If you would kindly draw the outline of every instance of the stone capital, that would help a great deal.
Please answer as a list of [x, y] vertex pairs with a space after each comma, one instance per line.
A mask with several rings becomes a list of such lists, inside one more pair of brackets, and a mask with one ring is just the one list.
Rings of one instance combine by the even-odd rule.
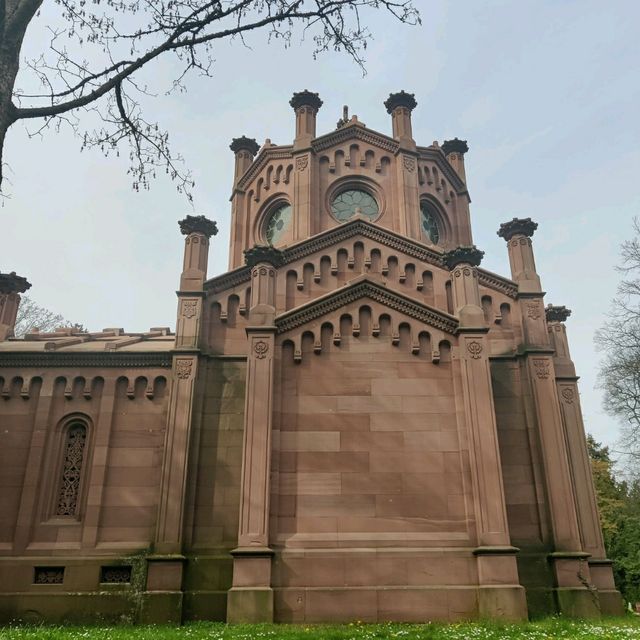
[[399, 92], [390, 94], [388, 99], [384, 103], [388, 113], [392, 114], [395, 109], [399, 107], [403, 107], [411, 111], [417, 106], [414, 94], [406, 93], [403, 89]]
[[252, 156], [256, 155], [260, 147], [255, 139], [244, 136], [232, 139], [232, 141], [229, 147], [234, 153], [238, 153], [240, 151], [248, 151]]
[[310, 107], [317, 112], [323, 103], [318, 94], [318, 93], [311, 92], [306, 89], [300, 92], [295, 92], [289, 103], [292, 108], [297, 111], [300, 107]]
[[527, 237], [532, 237], [538, 226], [538, 224], [529, 218], [524, 219], [514, 218], [512, 220], [501, 224], [497, 233], [497, 235], [508, 241], [516, 235], [523, 235]]
[[203, 215], [195, 216], [187, 215], [185, 219], [178, 222], [182, 235], [189, 235], [193, 233], [200, 233], [204, 235], [208, 238], [217, 234], [217, 226], [216, 222], [209, 220]]
[[32, 286], [25, 277], [19, 276], [14, 272], [6, 274], [0, 273], [0, 294], [23, 293], [27, 291]]
[[547, 322], [565, 322], [572, 313], [570, 309], [568, 309], [564, 306], [557, 306], [550, 304], [545, 307], [545, 313]]
[[451, 153], [458, 153], [464, 155], [469, 149], [467, 141], [456, 138], [450, 140], [444, 141], [441, 148], [446, 157]]
[[442, 258], [444, 264], [449, 270], [453, 270], [457, 266], [461, 264], [468, 264], [475, 267], [479, 266], [484, 255], [484, 252], [472, 245], [470, 246], [460, 246], [445, 253]]
[[255, 245], [255, 246], [244, 251], [245, 259], [245, 263], [251, 268], [260, 263], [267, 263], [277, 268], [283, 264], [283, 255], [281, 251], [270, 245]]

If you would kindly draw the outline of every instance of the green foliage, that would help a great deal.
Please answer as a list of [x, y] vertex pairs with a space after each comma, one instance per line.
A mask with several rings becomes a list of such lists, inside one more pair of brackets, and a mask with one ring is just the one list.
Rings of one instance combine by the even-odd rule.
[[0, 629], [0, 640], [250, 640], [268, 638], [287, 640], [377, 640], [399, 638], [406, 640], [498, 640], [520, 639], [535, 640], [569, 639], [574, 638], [584, 640], [616, 640], [620, 638], [631, 640], [640, 640], [640, 618], [630, 616], [625, 618], [586, 622], [556, 618], [519, 624], [477, 623], [434, 624], [399, 624], [395, 623], [369, 624], [354, 623], [341, 625], [245, 625], [230, 626], [220, 623], [198, 623], [177, 627], [166, 626], [140, 627], [16, 627]]
[[617, 585], [626, 600], [633, 603], [640, 601], [640, 483], [637, 479], [630, 483], [616, 480], [612, 470], [613, 465], [608, 448], [595, 441], [592, 436], [588, 436], [587, 441], [605, 544], [609, 556], [614, 562], [613, 567]]

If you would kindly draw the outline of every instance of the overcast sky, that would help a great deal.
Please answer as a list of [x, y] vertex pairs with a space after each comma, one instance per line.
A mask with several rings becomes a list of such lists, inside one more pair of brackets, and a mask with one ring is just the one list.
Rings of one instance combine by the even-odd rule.
[[[21, 124], [9, 131], [6, 152], [11, 199], [1, 208], [0, 269], [25, 275], [33, 285], [30, 294], [38, 303], [94, 330], [117, 325], [136, 332], [154, 326], [175, 326], [175, 297], [184, 243], [176, 222], [188, 213], [201, 213], [217, 221], [221, 231], [211, 244], [209, 276], [226, 270], [233, 158], [228, 146], [232, 137], [243, 135], [280, 144], [292, 142], [295, 116], [287, 103], [293, 92], [305, 88], [319, 92], [324, 104], [318, 116], [318, 133], [332, 131], [345, 103], [368, 127], [390, 134], [392, 125], [382, 103], [390, 93], [402, 89], [415, 93], [414, 136], [422, 146], [456, 136], [468, 140], [467, 171], [475, 244], [486, 252], [484, 267], [509, 276], [506, 246], [495, 234], [500, 223], [514, 217], [530, 217], [539, 223], [533, 245], [548, 303], [563, 304], [574, 310], [567, 324], [572, 353], [580, 376], [586, 428], [602, 441], [615, 442], [616, 426], [603, 412], [596, 382], [597, 357], [592, 336], [603, 321], [620, 276], [614, 271], [620, 242], [630, 234], [633, 216], [640, 214], [640, 50], [639, 43], [640, 3], [635, 1], [569, 0], [417, 0], [424, 21], [421, 27], [402, 27], [381, 13], [367, 14], [374, 37], [366, 53], [367, 76], [346, 56], [332, 53], [313, 60], [311, 46], [296, 39], [288, 50], [256, 34], [242, 43], [217, 44], [213, 79], [192, 78], [185, 93], [163, 96], [172, 79], [172, 62], [156, 65], [145, 77], [160, 96], [147, 102], [147, 116], [170, 130], [173, 149], [182, 153], [196, 180], [193, 210], [165, 176], [153, 183], [150, 192], [133, 192], [124, 158], [105, 158], [97, 151], [80, 152], [80, 143], [68, 130], [30, 139]], [[24, 55], [38, 55], [46, 25], [60, 8], [50, 0], [28, 34]]]

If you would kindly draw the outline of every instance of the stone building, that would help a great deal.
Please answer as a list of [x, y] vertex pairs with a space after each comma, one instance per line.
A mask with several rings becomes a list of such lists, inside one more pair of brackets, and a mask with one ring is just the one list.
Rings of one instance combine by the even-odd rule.
[[175, 334], [162, 327], [132, 334], [115, 327], [88, 333], [64, 329], [12, 339], [19, 296], [30, 284], [14, 274], [0, 275], [0, 610], [2, 619], [83, 620], [99, 617], [153, 622], [189, 620], [363, 621], [456, 619], [489, 616], [513, 618], [556, 612], [584, 616], [621, 611], [602, 539], [586, 448], [575, 372], [567, 344], [565, 307], [545, 306], [531, 241], [537, 225], [529, 219], [513, 219], [499, 228], [509, 254], [511, 278], [481, 269], [482, 252], [473, 246], [464, 163], [467, 143], [457, 139], [420, 147], [412, 137], [413, 96], [400, 91], [384, 102], [392, 122], [392, 136], [376, 132], [345, 114], [334, 131], [317, 136], [318, 95], [305, 90], [292, 96], [296, 133], [292, 145], [258, 144], [248, 137], [235, 138], [229, 272], [209, 279], [206, 258], [217, 226], [202, 216], [189, 216], [179, 224], [185, 241]]

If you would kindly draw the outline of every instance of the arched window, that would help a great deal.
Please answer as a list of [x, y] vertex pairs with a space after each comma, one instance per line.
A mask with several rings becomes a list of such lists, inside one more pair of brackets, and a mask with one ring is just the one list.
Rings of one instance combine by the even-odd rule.
[[433, 206], [425, 200], [420, 201], [420, 225], [422, 236], [430, 243], [436, 245], [439, 243], [441, 235], [436, 215]]
[[87, 426], [80, 422], [72, 422], [67, 429], [62, 452], [63, 456], [59, 485], [55, 509], [55, 516], [73, 516], [77, 515], [79, 503], [79, 496], [83, 462], [86, 456]]

